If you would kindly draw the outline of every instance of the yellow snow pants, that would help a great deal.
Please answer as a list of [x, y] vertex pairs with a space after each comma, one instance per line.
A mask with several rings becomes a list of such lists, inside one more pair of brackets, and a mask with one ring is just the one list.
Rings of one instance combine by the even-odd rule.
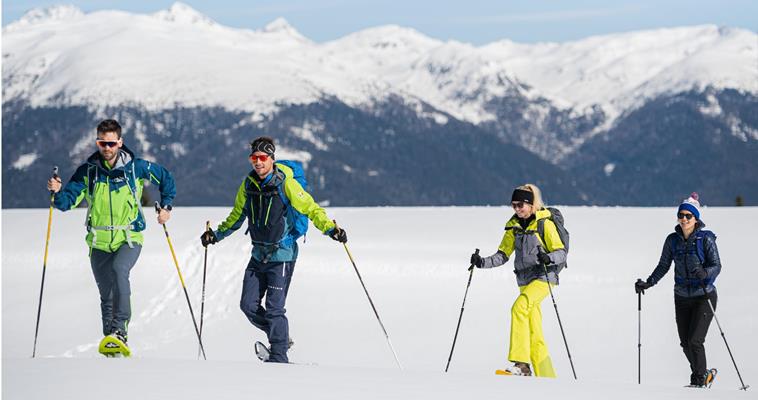
[[534, 375], [540, 377], [556, 377], [548, 349], [543, 336], [542, 325], [542, 317], [540, 304], [545, 297], [549, 295], [549, 288], [546, 282], [539, 280], [535, 280], [520, 288], [520, 294], [512, 305], [511, 313], [510, 348], [508, 358], [511, 362], [530, 363]]

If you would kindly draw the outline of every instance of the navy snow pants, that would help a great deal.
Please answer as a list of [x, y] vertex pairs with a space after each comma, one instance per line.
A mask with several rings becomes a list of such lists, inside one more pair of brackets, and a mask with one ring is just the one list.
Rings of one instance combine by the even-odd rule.
[[131, 317], [130, 290], [129, 278], [131, 269], [135, 264], [141, 252], [141, 246], [137, 244], [132, 248], [125, 244], [117, 250], [111, 253], [93, 249], [90, 256], [91, 267], [96, 281], [100, 296], [103, 334], [108, 335], [118, 330], [123, 336], [127, 336], [128, 324]]
[[[252, 324], [266, 333], [270, 346], [270, 362], [288, 363], [287, 353], [289, 334], [288, 321], [286, 316], [285, 304], [295, 265], [295, 261], [261, 263], [252, 257], [245, 271], [244, 276], [240, 307]], [[265, 308], [262, 302], [265, 295]]]

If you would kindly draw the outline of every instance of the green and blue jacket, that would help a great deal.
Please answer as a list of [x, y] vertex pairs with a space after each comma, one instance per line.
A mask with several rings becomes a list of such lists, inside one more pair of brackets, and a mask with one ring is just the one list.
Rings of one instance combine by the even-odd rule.
[[146, 228], [146, 223], [140, 204], [145, 181], [158, 185], [161, 196], [161, 207], [171, 205], [176, 193], [174, 180], [170, 172], [159, 165], [136, 157], [127, 147], [123, 146], [114, 166], [109, 168], [97, 151], [91, 155], [84, 164], [79, 167], [62, 190], [55, 194], [54, 206], [63, 212], [77, 207], [83, 200], [87, 200], [88, 208], [85, 224], [87, 229], [86, 242], [90, 248], [113, 253], [124, 244], [131, 246], [143, 243], [143, 236], [141, 232]]
[[275, 164], [273, 172], [262, 181], [253, 170], [245, 177], [237, 192], [234, 207], [225, 221], [220, 224], [214, 234], [219, 241], [227, 237], [242, 226], [243, 222], [247, 220], [249, 234], [253, 245], [252, 256], [260, 262], [287, 262], [297, 259], [298, 249], [294, 232], [294, 224], [297, 212], [303, 214], [324, 234], [329, 234], [336, 226], [328, 217], [324, 209], [320, 207], [294, 178], [292, 169], [284, 165]]

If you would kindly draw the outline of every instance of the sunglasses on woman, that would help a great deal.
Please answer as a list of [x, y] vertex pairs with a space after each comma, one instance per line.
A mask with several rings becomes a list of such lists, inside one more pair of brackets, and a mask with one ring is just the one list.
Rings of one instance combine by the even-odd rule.
[[520, 201], [518, 202], [512, 202], [512, 208], [516, 209], [520, 209], [525, 207], [528, 203], [527, 203]]
[[684, 219], [691, 220], [694, 216], [693, 214], [687, 213], [680, 213], [682, 212], [678, 213], [677, 214], [678, 219]]

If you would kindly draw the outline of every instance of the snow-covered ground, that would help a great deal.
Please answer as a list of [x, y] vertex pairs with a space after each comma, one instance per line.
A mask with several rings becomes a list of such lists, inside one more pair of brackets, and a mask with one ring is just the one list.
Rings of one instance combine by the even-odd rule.
[[[569, 267], [555, 293], [579, 380], [574, 382], [550, 299], [543, 303], [544, 328], [559, 377], [555, 380], [494, 376], [494, 370], [506, 366], [510, 305], [517, 295], [511, 264], [495, 270], [475, 270], [450, 373], [444, 371], [467, 279], [467, 260], [475, 247], [487, 254], [494, 252], [511, 209], [503, 208], [332, 208], [327, 211], [350, 233], [348, 244], [405, 369], [399, 371], [345, 252], [339, 245], [312, 230], [301, 250], [287, 306], [294, 346], [290, 359], [307, 365], [263, 365], [253, 357], [252, 344], [265, 336], [250, 325], [238, 308], [242, 276], [251, 245], [241, 231], [209, 250], [203, 337], [209, 361], [198, 361], [196, 336], [162, 229], [153, 222], [147, 230], [144, 250], [132, 274], [133, 319], [129, 329], [133, 358], [110, 360], [99, 357], [96, 346], [100, 338], [99, 302], [83, 239], [84, 210], [55, 212], [36, 359], [31, 358], [48, 210], [2, 210], [2, 394], [4, 399], [108, 399], [161, 398], [194, 399], [255, 397], [352, 399], [359, 398], [468, 398], [516, 396], [564, 399], [755, 398], [755, 391], [738, 392], [739, 381], [714, 322], [707, 340], [708, 365], [719, 368], [718, 381], [710, 391], [684, 390], [690, 372], [679, 346], [674, 323], [672, 273], [644, 296], [642, 321], [643, 385], [637, 385], [637, 299], [631, 284], [652, 271], [659, 257], [663, 240], [675, 225], [674, 208], [563, 208], [572, 237]], [[758, 208], [704, 208], [702, 217], [717, 234], [724, 271], [717, 282], [720, 296], [717, 312], [746, 383], [756, 383], [758, 351], [754, 338], [758, 293], [754, 289], [754, 264], [750, 245], [758, 239], [751, 221], [758, 221]], [[168, 226], [196, 313], [199, 319], [203, 253], [198, 238], [208, 218], [215, 224], [227, 215], [226, 208], [177, 208]]]

